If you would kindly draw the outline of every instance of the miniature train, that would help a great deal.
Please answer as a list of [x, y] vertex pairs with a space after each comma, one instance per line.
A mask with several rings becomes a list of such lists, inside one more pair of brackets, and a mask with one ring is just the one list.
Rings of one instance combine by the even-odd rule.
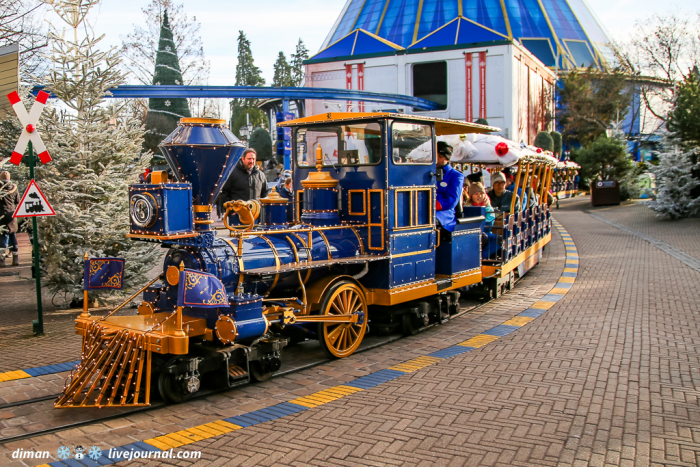
[[[470, 139], [463, 135], [496, 132], [497, 128], [451, 120], [390, 113], [330, 113], [283, 122], [292, 130], [294, 202], [290, 204], [275, 193], [258, 201], [232, 201], [225, 203], [227, 236], [217, 236], [212, 224], [212, 206], [245, 147], [224, 125], [224, 120], [185, 118], [160, 146], [177, 181], [170, 183], [163, 173], [153, 173], [150, 182], [130, 186], [131, 239], [160, 243], [166, 250], [162, 273], [125, 302], [144, 294], [137, 315], [94, 317], [84, 312], [76, 321], [76, 332], [83, 336], [82, 356], [55, 407], [147, 406], [156, 387], [166, 401], [183, 402], [199, 391], [203, 383], [226, 388], [269, 378], [281, 367], [281, 353], [286, 344], [316, 338], [331, 358], [348, 357], [358, 349], [371, 323], [373, 332], [398, 331], [413, 334], [429, 324], [443, 322], [458, 311], [460, 292], [474, 286], [494, 297], [512, 286], [517, 272], [520, 276], [537, 263], [552, 234], [548, 205], [539, 201], [510, 209], [515, 214], [501, 213], [492, 225], [486, 225], [484, 208], [464, 207], [453, 232], [442, 230], [436, 220], [437, 138], [456, 138], [467, 144], [493, 146], [498, 137]], [[518, 167], [515, 188], [540, 200], [552, 181], [556, 159], [503, 141], [496, 152], [463, 154], [458, 164], [461, 169]], [[226, 289], [219, 308], [176, 306], [184, 270], [203, 271], [215, 276]], [[287, 223], [287, 209], [294, 209], [295, 222]]]

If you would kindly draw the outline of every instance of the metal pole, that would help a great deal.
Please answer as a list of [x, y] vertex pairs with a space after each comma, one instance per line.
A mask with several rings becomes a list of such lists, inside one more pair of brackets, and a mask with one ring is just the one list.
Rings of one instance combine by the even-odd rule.
[[[283, 167], [285, 171], [290, 170], [291, 170], [291, 156], [285, 155], [283, 157]], [[284, 99], [282, 100], [283, 108], [283, 119], [285, 114], [289, 112], [289, 99]], [[293, 141], [291, 141], [291, 144], [297, 144]]]
[[[32, 325], [34, 334], [39, 335], [44, 334], [43, 323], [43, 314], [41, 288], [40, 273], [40, 256], [38, 244], [38, 229], [36, 216], [32, 216], [33, 243], [34, 271], [36, 287], [37, 303], [38, 320], [33, 320]], [[29, 155], [30, 180], [34, 180], [35, 158], [31, 141], [28, 143]]]

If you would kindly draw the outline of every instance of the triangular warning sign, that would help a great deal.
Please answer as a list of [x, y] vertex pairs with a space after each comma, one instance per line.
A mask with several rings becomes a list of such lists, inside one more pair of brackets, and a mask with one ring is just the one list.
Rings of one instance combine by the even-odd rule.
[[56, 215], [53, 209], [44, 195], [39, 188], [35, 181], [32, 179], [19, 204], [13, 216], [14, 218], [23, 217], [52, 216]]

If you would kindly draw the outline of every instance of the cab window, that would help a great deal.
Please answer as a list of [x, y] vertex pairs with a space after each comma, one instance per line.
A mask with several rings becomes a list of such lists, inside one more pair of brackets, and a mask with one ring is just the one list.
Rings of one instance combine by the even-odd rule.
[[382, 128], [379, 122], [365, 123], [327, 125], [296, 129], [296, 162], [299, 167], [313, 167], [316, 163], [316, 151], [319, 144], [322, 150], [324, 166], [357, 166], [378, 164], [382, 159], [381, 153], [382, 149], [381, 138]]
[[425, 165], [432, 164], [433, 160], [433, 145], [432, 130], [430, 125], [399, 122], [393, 122], [391, 134], [392, 138], [392, 160], [394, 164], [405, 165]]

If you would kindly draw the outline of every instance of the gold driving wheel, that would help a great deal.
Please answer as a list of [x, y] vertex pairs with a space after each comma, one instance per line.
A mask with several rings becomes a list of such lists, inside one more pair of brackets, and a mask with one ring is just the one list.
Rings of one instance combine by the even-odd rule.
[[324, 315], [341, 315], [358, 314], [358, 323], [319, 323], [319, 339], [324, 352], [331, 357], [340, 358], [346, 357], [355, 352], [361, 343], [367, 328], [367, 303], [363, 292], [359, 286], [351, 282], [342, 281], [333, 286], [327, 293], [321, 305], [320, 313]]

